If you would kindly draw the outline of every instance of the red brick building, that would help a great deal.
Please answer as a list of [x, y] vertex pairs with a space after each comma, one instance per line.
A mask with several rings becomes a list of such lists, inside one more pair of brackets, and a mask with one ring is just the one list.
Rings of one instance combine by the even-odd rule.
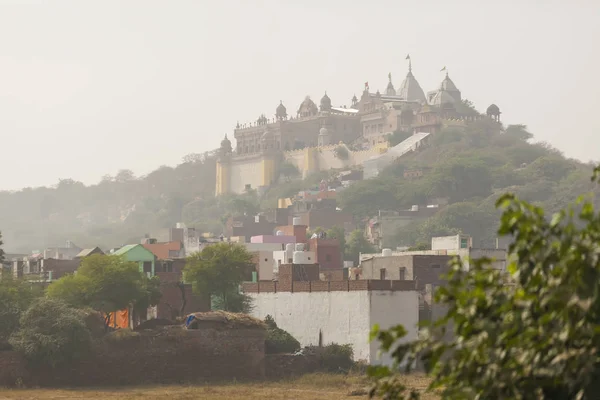
[[309, 250], [315, 252], [317, 262], [322, 270], [342, 269], [343, 265], [343, 262], [339, 240], [336, 239], [313, 238], [315, 239], [309, 239], [308, 244]]

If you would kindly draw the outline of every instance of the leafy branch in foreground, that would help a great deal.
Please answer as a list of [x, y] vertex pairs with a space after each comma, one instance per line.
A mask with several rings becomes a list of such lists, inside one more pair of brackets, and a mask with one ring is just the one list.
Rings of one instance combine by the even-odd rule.
[[[509, 249], [508, 275], [490, 268], [490, 259], [472, 261], [469, 271], [465, 270], [460, 260], [455, 259], [446, 285], [435, 292], [435, 302], [448, 308], [446, 316], [430, 325], [417, 342], [394, 349], [395, 368], [378, 368], [370, 372], [378, 381], [371, 394], [389, 399], [410, 398], [395, 376], [401, 362], [410, 366], [419, 358], [432, 379], [429, 389], [439, 391], [444, 399], [595, 399], [600, 389], [600, 366], [598, 356], [600, 344], [600, 214], [596, 212], [590, 200], [581, 195], [576, 204], [547, 218], [542, 209], [517, 199], [514, 195], [508, 194], [498, 199], [497, 206], [503, 210], [499, 234], [509, 236], [514, 240]], [[393, 348], [404, 332], [397, 327], [387, 331], [374, 333], [385, 351]], [[592, 180], [596, 182], [600, 176], [600, 169], [596, 168]], [[453, 336], [444, 340], [445, 329], [451, 329]]]

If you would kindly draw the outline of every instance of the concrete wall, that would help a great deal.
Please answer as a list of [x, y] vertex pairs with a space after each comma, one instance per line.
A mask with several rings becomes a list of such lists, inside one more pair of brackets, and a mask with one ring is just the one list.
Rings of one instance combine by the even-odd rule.
[[[418, 289], [423, 289], [426, 284], [430, 284], [439, 285], [443, 283], [441, 276], [446, 274], [450, 271], [448, 264], [453, 256], [445, 255], [394, 255], [387, 257], [375, 257], [361, 261], [361, 279], [376, 279], [397, 280], [418, 280]], [[381, 273], [381, 269], [385, 269], [385, 277]], [[404, 276], [401, 275], [404, 270]]]
[[[362, 291], [301, 292], [247, 293], [254, 301], [253, 316], [263, 319], [269, 314], [274, 318], [279, 327], [287, 331], [299, 340], [302, 346], [318, 345], [320, 336], [323, 344], [335, 343], [353, 345], [355, 360], [365, 360], [373, 364], [379, 363], [377, 354], [378, 345], [369, 343], [369, 333], [372, 325], [376, 323], [385, 328], [401, 323], [409, 333], [407, 339], [416, 339], [418, 318], [418, 296], [416, 291]], [[389, 363], [389, 358], [382, 361]]]
[[229, 191], [233, 193], [243, 193], [247, 184], [251, 185], [251, 189], [256, 189], [263, 185], [263, 165], [262, 158], [258, 157], [232, 161], [229, 168]]
[[[419, 299], [417, 291], [372, 291], [370, 298], [370, 326], [377, 324], [382, 329], [387, 329], [400, 323], [403, 325], [407, 332], [407, 334], [398, 344], [404, 343], [416, 340], [418, 335], [419, 309]], [[370, 345], [371, 363], [375, 364], [392, 365], [392, 360], [389, 353], [379, 353], [379, 343], [374, 341]]]

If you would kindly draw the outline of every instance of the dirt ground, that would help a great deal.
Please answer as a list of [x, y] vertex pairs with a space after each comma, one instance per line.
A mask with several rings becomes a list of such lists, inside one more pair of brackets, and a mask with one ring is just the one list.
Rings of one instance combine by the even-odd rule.
[[[351, 392], [355, 393], [353, 398], [367, 398], [366, 394], [360, 395], [361, 389], [365, 389], [369, 383], [364, 377], [320, 374], [310, 374], [294, 380], [272, 382], [250, 383], [233, 383], [214, 385], [167, 385], [108, 388], [38, 389], [0, 389], [0, 399], [34, 399], [38, 400], [59, 399], [108, 399], [113, 400], [136, 399], [171, 399], [252, 400], [264, 399], [273, 400], [293, 399], [304, 400], [330, 400], [347, 398]], [[408, 376], [405, 383], [412, 388], [423, 390], [427, 387], [427, 378], [420, 376]], [[425, 395], [422, 400], [435, 400], [433, 396]]]

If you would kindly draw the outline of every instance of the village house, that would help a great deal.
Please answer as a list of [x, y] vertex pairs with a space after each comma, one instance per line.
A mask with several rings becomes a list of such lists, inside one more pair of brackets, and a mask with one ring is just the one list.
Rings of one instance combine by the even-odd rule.
[[243, 283], [243, 292], [252, 298], [254, 307], [251, 314], [257, 318], [263, 319], [268, 315], [272, 316], [279, 327], [287, 331], [300, 341], [301, 346], [324, 345], [331, 343], [346, 343], [352, 345], [355, 359], [365, 361], [371, 364], [380, 364], [391, 365], [392, 361], [389, 354], [379, 355], [379, 344], [369, 341], [369, 333], [373, 325], [378, 324], [382, 330], [401, 323], [408, 333], [402, 341], [417, 340], [419, 315], [419, 297], [414, 281], [349, 280], [329, 281], [321, 281], [319, 266], [314, 264], [288, 264], [279, 266], [279, 276], [277, 282], [265, 282]]

